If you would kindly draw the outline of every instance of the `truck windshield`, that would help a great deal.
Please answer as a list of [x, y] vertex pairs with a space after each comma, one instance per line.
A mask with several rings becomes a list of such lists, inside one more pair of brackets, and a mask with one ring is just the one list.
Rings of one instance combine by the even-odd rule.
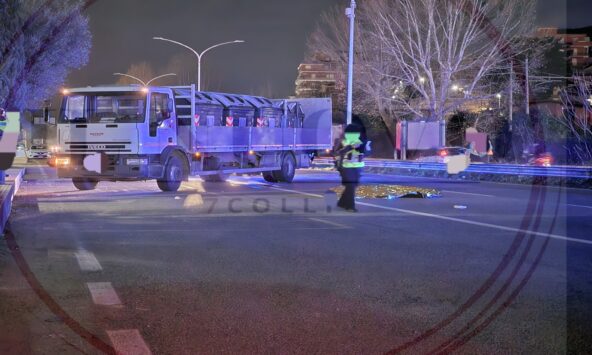
[[64, 98], [60, 115], [60, 123], [139, 123], [144, 122], [145, 116], [146, 100], [146, 96], [138, 92], [122, 92], [120, 93], [74, 93]]

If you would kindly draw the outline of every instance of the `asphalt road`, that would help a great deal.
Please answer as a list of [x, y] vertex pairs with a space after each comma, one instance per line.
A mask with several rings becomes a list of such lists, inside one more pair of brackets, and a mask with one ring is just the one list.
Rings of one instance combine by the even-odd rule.
[[258, 353], [305, 354], [375, 354], [386, 353], [535, 354], [592, 353], [589, 336], [592, 332], [592, 192], [535, 185], [527, 186], [365, 175], [364, 184], [399, 184], [442, 189], [441, 199], [360, 200], [358, 214], [328, 210], [326, 190], [339, 185], [338, 175], [330, 171], [300, 171], [294, 184], [267, 184], [259, 177], [234, 177], [228, 183], [204, 184], [198, 179], [185, 184], [179, 193], [161, 193], [154, 182], [101, 183], [96, 191], [77, 192], [69, 181], [56, 179], [49, 167], [31, 167], [15, 203], [9, 230], [0, 243], [0, 354], [66, 354], [116, 352], [134, 354], [254, 354]]

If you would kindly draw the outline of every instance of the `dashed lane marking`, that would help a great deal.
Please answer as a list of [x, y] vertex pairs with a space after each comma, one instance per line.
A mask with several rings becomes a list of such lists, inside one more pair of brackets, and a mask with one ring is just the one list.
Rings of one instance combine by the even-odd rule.
[[94, 282], [92, 283], [87, 283], [87, 286], [91, 294], [93, 301], [96, 305], [111, 306], [121, 306], [122, 304], [115, 290], [110, 282]]
[[107, 331], [108, 336], [117, 354], [128, 355], [150, 355], [152, 354], [150, 350], [145, 342], [143, 338], [137, 329], [133, 329], [129, 330], [115, 330]]
[[573, 204], [568, 204], [568, 206], [575, 207], [579, 208], [592, 209], [592, 206], [581, 205]]
[[462, 192], [456, 191], [442, 190], [442, 192], [447, 193], [457, 194], [471, 196], [483, 197], [487, 197], [492, 198], [497, 196], [484, 194], [474, 193]]
[[94, 254], [85, 250], [80, 250], [74, 254], [77, 260], [81, 270], [87, 272], [94, 272], [103, 270], [101, 266]]
[[314, 218], [309, 218], [309, 220], [314, 221], [328, 225], [340, 228], [341, 229], [352, 229], [352, 227], [342, 224], [335, 222], [322, 219]]

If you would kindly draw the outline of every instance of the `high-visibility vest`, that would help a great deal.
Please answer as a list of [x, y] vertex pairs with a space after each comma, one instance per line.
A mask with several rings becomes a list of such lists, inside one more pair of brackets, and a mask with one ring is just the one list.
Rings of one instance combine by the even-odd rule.
[[[346, 153], [343, 157], [342, 164], [341, 164], [343, 168], [363, 168], [365, 165], [364, 161], [363, 163], [364, 155], [355, 149], [353, 149]], [[352, 142], [343, 139], [342, 145], [345, 146], [352, 145]], [[363, 144], [359, 141], [357, 142], [353, 142], [353, 144]]]

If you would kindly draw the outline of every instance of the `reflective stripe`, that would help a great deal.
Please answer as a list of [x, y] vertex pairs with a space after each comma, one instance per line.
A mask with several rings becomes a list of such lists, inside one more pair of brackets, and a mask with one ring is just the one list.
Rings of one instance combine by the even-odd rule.
[[346, 168], [361, 168], [365, 167], [365, 163], [363, 162], [354, 162], [344, 161], [343, 163], [343, 167]]

